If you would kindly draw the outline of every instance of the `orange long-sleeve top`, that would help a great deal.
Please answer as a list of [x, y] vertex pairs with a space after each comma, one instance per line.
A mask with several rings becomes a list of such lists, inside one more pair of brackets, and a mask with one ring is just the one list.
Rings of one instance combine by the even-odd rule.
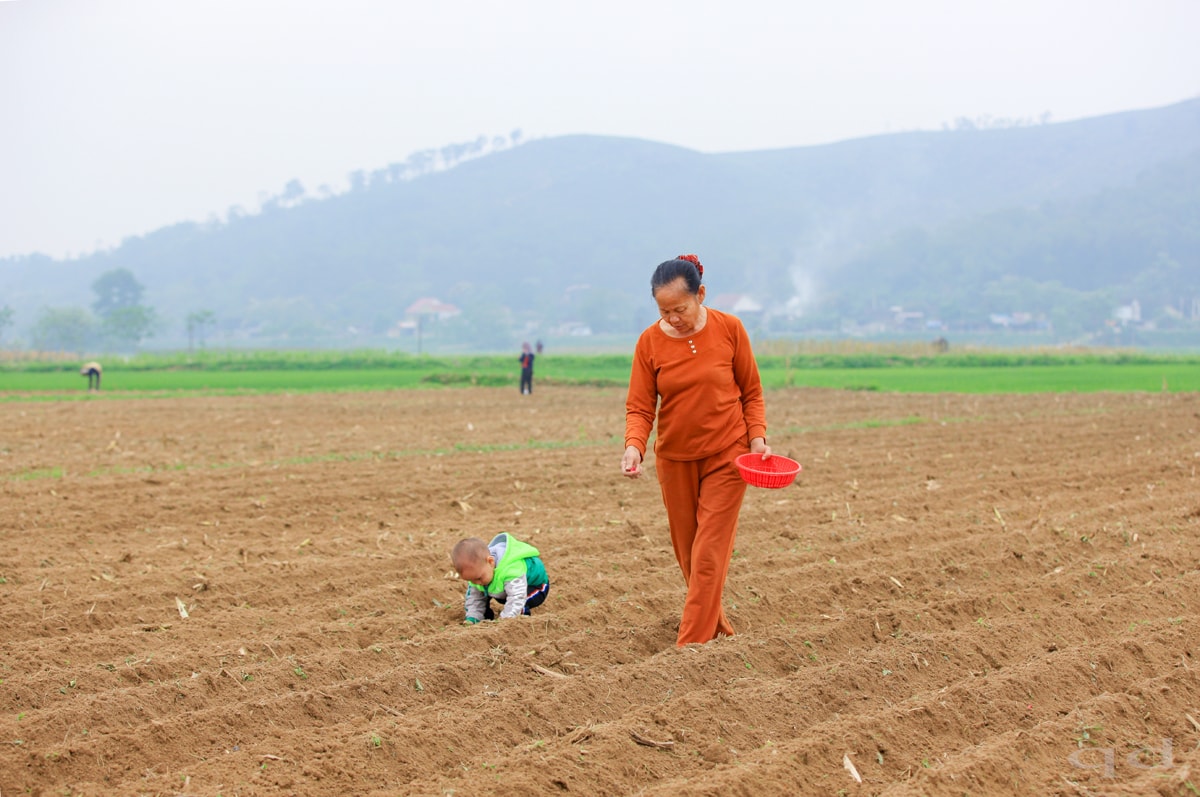
[[657, 322], [642, 333], [635, 347], [630, 383], [627, 396], [625, 446], [635, 445], [643, 456], [657, 415], [656, 453], [664, 458], [687, 461], [703, 458], [724, 450], [744, 434], [750, 438], [766, 436], [765, 407], [759, 373], [746, 330], [738, 318], [707, 307], [707, 321], [700, 331], [683, 339], [666, 335]]

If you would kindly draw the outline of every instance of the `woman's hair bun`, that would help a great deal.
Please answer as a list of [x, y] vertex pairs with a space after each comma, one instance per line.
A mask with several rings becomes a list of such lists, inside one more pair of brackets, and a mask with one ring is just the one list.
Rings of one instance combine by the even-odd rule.
[[704, 269], [697, 255], [693, 254], [682, 254], [677, 256], [677, 259], [688, 261], [695, 265], [696, 269], [702, 278]]

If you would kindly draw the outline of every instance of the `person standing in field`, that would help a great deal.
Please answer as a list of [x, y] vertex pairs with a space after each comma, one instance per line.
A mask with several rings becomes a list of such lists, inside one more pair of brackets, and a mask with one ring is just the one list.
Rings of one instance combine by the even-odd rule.
[[533, 368], [535, 356], [532, 351], [529, 342], [522, 343], [522, 353], [519, 359], [521, 368], [520, 379], [520, 392], [524, 395], [531, 394], [532, 390]]
[[102, 368], [98, 362], [93, 361], [84, 364], [81, 368], [80, 374], [88, 377], [88, 391], [99, 391], [100, 387]]
[[738, 517], [746, 487], [733, 460], [748, 451], [771, 457], [766, 438], [765, 407], [759, 373], [745, 328], [738, 318], [704, 306], [703, 267], [696, 255], [683, 255], [659, 264], [651, 278], [652, 295], [658, 305], [661, 318], [642, 333], [636, 343], [626, 404], [625, 450], [620, 464], [625, 477], [640, 478], [648, 437], [657, 420], [656, 472], [668, 520], [672, 543], [687, 589], [676, 645], [705, 642], [735, 633], [722, 607], [723, 591], [734, 547]]

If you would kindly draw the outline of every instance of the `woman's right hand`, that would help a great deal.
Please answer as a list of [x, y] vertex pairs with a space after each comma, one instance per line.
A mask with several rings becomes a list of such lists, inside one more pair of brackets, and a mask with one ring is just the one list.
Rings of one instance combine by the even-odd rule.
[[629, 478], [638, 478], [642, 473], [641, 462], [642, 464], [642, 456], [639, 450], [634, 446], [628, 446], [625, 451], [622, 460], [621, 466], [623, 475]]

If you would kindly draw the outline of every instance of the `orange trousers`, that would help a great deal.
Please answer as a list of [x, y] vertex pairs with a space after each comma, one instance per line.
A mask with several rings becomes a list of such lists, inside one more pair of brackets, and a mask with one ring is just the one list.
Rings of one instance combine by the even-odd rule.
[[723, 610], [722, 601], [724, 587], [734, 547], [739, 513], [746, 487], [734, 463], [735, 457], [749, 451], [748, 439], [743, 438], [719, 453], [699, 460], [685, 461], [656, 458], [656, 470], [668, 519], [673, 547], [687, 587], [686, 597], [676, 645], [707, 642], [721, 635], [732, 635], [734, 631]]

